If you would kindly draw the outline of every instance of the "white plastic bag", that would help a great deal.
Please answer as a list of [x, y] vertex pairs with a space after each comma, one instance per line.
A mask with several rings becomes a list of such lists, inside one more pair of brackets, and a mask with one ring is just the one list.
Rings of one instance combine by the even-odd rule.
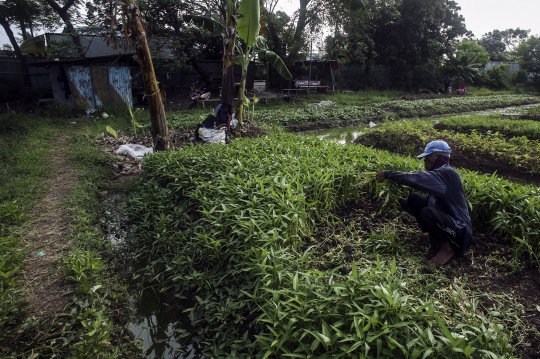
[[143, 146], [138, 144], [128, 144], [124, 145], [121, 145], [116, 152], [116, 154], [126, 154], [130, 155], [130, 156], [138, 159], [142, 159], [145, 154], [149, 153], [153, 153], [153, 149], [148, 147]]
[[235, 129], [238, 124], [238, 120], [236, 118], [234, 113], [233, 112], [232, 117], [230, 121], [230, 127], [231, 129]]
[[199, 135], [203, 142], [210, 143], [226, 143], [226, 130], [224, 129], [210, 129], [201, 127], [198, 131], [199, 131]]

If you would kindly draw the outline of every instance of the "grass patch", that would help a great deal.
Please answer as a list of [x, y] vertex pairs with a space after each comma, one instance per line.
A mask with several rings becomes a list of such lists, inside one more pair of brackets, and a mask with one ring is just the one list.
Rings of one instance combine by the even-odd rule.
[[[0, 117], [0, 231], [0, 347], [5, 358], [49, 357], [104, 358], [128, 356], [133, 357], [138, 356], [140, 351], [131, 341], [122, 324], [114, 323], [111, 318], [123, 315], [129, 310], [125, 285], [121, 284], [115, 274], [118, 269], [107, 264], [115, 255], [101, 230], [100, 216], [102, 207], [98, 193], [107, 188], [106, 180], [111, 174], [111, 159], [102, 153], [89, 138], [102, 131], [102, 124], [86, 117], [74, 119], [75, 125], [46, 118], [11, 114]], [[73, 138], [61, 152], [71, 159], [71, 164], [77, 168], [76, 173], [81, 179], [70, 193], [66, 205], [74, 230], [74, 241], [62, 238], [72, 245], [70, 253], [60, 264], [67, 281], [71, 283], [73, 290], [70, 304], [65, 313], [58, 313], [58, 317], [38, 319], [27, 315], [25, 301], [26, 294], [21, 290], [21, 282], [15, 279], [23, 267], [22, 259], [28, 256], [18, 238], [26, 229], [23, 225], [31, 210], [47, 189], [43, 186], [51, 177], [51, 158], [58, 135]], [[89, 130], [84, 129], [84, 122], [91, 124]]]
[[50, 175], [48, 171], [51, 152], [53, 144], [51, 140], [60, 128], [54, 130], [52, 126], [59, 125], [51, 120], [35, 121], [31, 116], [8, 114], [0, 116], [0, 275], [0, 332], [0, 346], [9, 352], [13, 350], [13, 344], [25, 319], [25, 294], [21, 289], [21, 283], [16, 279], [23, 266], [22, 260], [27, 256], [22, 247], [19, 237], [19, 229], [28, 215], [44, 189], [43, 185]]

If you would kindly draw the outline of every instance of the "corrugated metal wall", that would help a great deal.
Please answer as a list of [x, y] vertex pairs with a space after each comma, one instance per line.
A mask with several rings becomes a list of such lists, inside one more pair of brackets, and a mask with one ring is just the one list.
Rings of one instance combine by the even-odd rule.
[[[157, 80], [167, 88], [173, 87], [180, 88], [189, 88], [195, 81], [202, 81], [202, 76], [191, 67], [182, 72], [171, 71], [167, 71], [163, 68], [155, 68]], [[217, 84], [221, 85], [222, 71], [222, 61], [206, 60], [201, 60], [197, 62]], [[143, 90], [144, 86], [142, 78], [140, 74], [140, 68], [132, 68], [134, 81], [133, 84], [133, 88]], [[253, 87], [255, 68], [254, 62], [251, 62], [248, 67], [248, 76], [246, 82], [246, 89], [252, 89]], [[242, 73], [240, 65], [235, 65], [234, 71], [235, 73], [235, 82], [240, 82]]]
[[[109, 108], [113, 107], [126, 106], [126, 103], [132, 106], [131, 83], [130, 71], [128, 67], [108, 66], [68, 66], [57, 64], [53, 64], [50, 68], [54, 96], [56, 101], [66, 105], [81, 108]], [[61, 69], [63, 68], [68, 78], [67, 82], [61, 80]]]
[[[2, 80], [14, 83], [19, 88], [25, 88], [23, 73], [20, 61], [13, 57], [0, 57], [0, 76]], [[27, 56], [26, 59], [28, 66], [31, 84], [32, 89], [49, 90], [51, 89], [51, 83], [48, 68], [31, 66], [31, 64], [42, 60]]]
[[[55, 93], [62, 88], [62, 84], [58, 83], [57, 78], [59, 65], [66, 67], [71, 65], [64, 63], [50, 62], [46, 65], [32, 66], [32, 64], [42, 62], [43, 58], [26, 56], [29, 66], [29, 70], [31, 74], [32, 87], [45, 90], [51, 90]], [[163, 84], [166, 88], [174, 87], [187, 89], [193, 83], [202, 79], [200, 75], [191, 67], [183, 71], [168, 71], [163, 67], [156, 67], [156, 76], [159, 82]], [[11, 57], [0, 57], [0, 72], [3, 77], [14, 82], [18, 88], [24, 88], [24, 83], [19, 61]], [[221, 83], [222, 71], [222, 62], [218, 60], [202, 60], [198, 63], [209, 75], [217, 83]], [[124, 77], [118, 79], [121, 81], [129, 81], [136, 92], [144, 92], [144, 86], [139, 67], [133, 65], [130, 69], [133, 79]], [[253, 61], [248, 68], [248, 77], [246, 83], [246, 88], [251, 89], [253, 86], [255, 67]], [[235, 64], [235, 81], [240, 83], [241, 75], [241, 67]], [[113, 60], [99, 62], [100, 66], [107, 66], [111, 64], [115, 64], [114, 68], [123, 66], [117, 66], [119, 61], [112, 59]], [[101, 41], [99, 38], [93, 41]], [[124, 98], [125, 94], [120, 95]], [[118, 72], [116, 76], [120, 76]]]
[[109, 99], [110, 103], [119, 104], [128, 103], [131, 107], [133, 103], [132, 95], [131, 82], [131, 78], [129, 69], [125, 67], [108, 67], [109, 91]]
[[514, 62], [491, 61], [490, 61], [486, 64], [485, 69], [486, 70], [493, 68], [498, 67], [502, 64], [507, 64], [510, 66], [507, 68], [507, 72], [516, 72], [518, 71], [520, 67], [518, 63]]

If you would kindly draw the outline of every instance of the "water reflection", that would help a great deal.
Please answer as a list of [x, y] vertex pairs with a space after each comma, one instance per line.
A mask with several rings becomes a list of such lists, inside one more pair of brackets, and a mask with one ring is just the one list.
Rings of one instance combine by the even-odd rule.
[[180, 329], [190, 330], [189, 319], [187, 315], [182, 312], [184, 308], [177, 303], [170, 304], [165, 296], [156, 292], [151, 288], [146, 288], [135, 302], [136, 312], [129, 325], [129, 328], [136, 338], [141, 340], [146, 353], [145, 358], [150, 359], [201, 359], [205, 357], [200, 354], [200, 348], [189, 338], [177, 338], [176, 331]]
[[[377, 129], [377, 124], [373, 123], [372, 126], [367, 125], [351, 127], [337, 128], [303, 132], [298, 134], [309, 136], [315, 136], [321, 140], [326, 140], [338, 143], [343, 145], [351, 143], [359, 137], [369, 131], [372, 127]], [[438, 115], [426, 118], [420, 118], [420, 120], [436, 123], [442, 118], [457, 116], [470, 116], [474, 115], [478, 116], [509, 115], [515, 115], [523, 113], [524, 110], [531, 107], [538, 106], [536, 103], [531, 105], [524, 105], [478, 111], [462, 113], [442, 115]]]
[[315, 136], [321, 140], [326, 140], [339, 143], [340, 144], [349, 144], [357, 138], [362, 135], [369, 130], [369, 126], [362, 126], [360, 127], [356, 127], [340, 128], [312, 131], [301, 133], [304, 135], [311, 135]]
[[102, 203], [103, 207], [103, 211], [100, 220], [107, 238], [113, 245], [117, 245], [123, 243], [128, 234], [128, 228], [125, 220], [126, 204], [121, 194], [117, 193], [113, 193], [106, 198]]

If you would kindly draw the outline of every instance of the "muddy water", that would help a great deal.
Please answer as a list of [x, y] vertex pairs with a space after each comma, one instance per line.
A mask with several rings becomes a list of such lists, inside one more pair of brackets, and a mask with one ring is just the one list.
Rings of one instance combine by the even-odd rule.
[[[144, 358], [151, 359], [204, 359], [197, 344], [191, 337], [180, 338], [178, 333], [192, 333], [189, 318], [183, 311], [188, 306], [184, 302], [168, 298], [164, 295], [155, 291], [152, 287], [142, 289], [142, 285], [137, 280], [136, 275], [129, 285], [130, 290], [132, 307], [135, 309], [129, 321], [128, 328], [144, 348]], [[107, 238], [118, 250], [122, 250], [126, 239], [130, 235], [129, 226], [126, 222], [126, 206], [121, 194], [112, 194], [102, 202], [103, 208], [101, 219], [101, 223]], [[126, 272], [127, 276], [132, 277], [138, 270], [132, 269]], [[137, 268], [143, 268], [144, 264], [137, 263]]]
[[[368, 131], [372, 128], [376, 128], [377, 123], [372, 123], [371, 127], [368, 125], [352, 127], [338, 128], [303, 132], [298, 134], [309, 136], [315, 136], [322, 140], [326, 140], [342, 144], [349, 144], [357, 138]], [[490, 116], [499, 114], [500, 115], [509, 117], [523, 113], [524, 110], [531, 107], [538, 106], [537, 104], [530, 105], [516, 106], [478, 111], [455, 114], [439, 115], [420, 119], [422, 120], [437, 123], [442, 117], [457, 116], [469, 116], [473, 115], [478, 116]]]
[[145, 358], [152, 359], [201, 359], [205, 357], [200, 354], [200, 350], [197, 345], [190, 337], [184, 338], [178, 338], [177, 333], [185, 331], [189, 333], [191, 329], [188, 316], [182, 312], [184, 308], [177, 302], [167, 300], [162, 294], [155, 292], [151, 287], [143, 290], [137, 298], [132, 301], [136, 310], [129, 324], [129, 328], [136, 338], [140, 340], [145, 350]]

